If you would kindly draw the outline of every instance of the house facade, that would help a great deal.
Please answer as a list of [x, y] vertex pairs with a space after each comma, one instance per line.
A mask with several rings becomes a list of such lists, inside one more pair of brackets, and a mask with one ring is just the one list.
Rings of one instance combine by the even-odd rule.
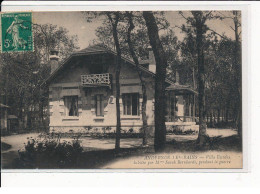
[[[84, 133], [94, 129], [107, 129], [111, 132], [115, 131], [116, 123], [116, 82], [115, 78], [116, 70], [116, 53], [99, 46], [92, 46], [74, 53], [63, 62], [59, 62], [58, 54], [55, 50], [51, 52], [51, 75], [45, 82], [49, 88], [49, 96], [50, 132], [59, 132], [63, 133], [70, 132], [76, 132]], [[122, 60], [120, 75], [120, 110], [122, 130], [126, 132], [130, 130], [139, 133], [142, 126], [141, 104], [143, 98], [141, 84], [138, 73], [138, 69], [132, 61], [123, 57]], [[194, 96], [196, 92], [191, 88], [171, 82], [170, 80], [166, 80], [167, 89], [166, 100], [167, 104], [166, 115], [166, 126], [182, 126], [187, 129], [195, 126], [194, 101]], [[149, 60], [143, 62], [139, 68], [145, 81], [147, 92], [147, 105], [146, 112], [151, 132], [154, 125], [154, 97], [155, 75], [155, 61], [151, 50]]]

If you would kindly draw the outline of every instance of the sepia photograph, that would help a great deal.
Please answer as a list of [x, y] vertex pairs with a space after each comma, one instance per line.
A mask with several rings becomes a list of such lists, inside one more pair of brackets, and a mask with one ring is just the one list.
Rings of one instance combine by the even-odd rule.
[[228, 10], [135, 11], [107, 11], [1, 12], [1, 22], [0, 85], [1, 139], [1, 169], [145, 169], [243, 169], [243, 137], [244, 131], [242, 113], [242, 24], [242, 10]]

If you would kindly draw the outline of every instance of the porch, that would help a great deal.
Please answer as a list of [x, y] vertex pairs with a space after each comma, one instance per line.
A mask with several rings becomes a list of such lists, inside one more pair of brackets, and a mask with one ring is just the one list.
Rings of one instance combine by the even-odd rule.
[[166, 108], [166, 126], [185, 126], [192, 126], [196, 125], [195, 108], [195, 96], [197, 92], [191, 88], [182, 85], [176, 84], [177, 85], [172, 85], [167, 88], [166, 87], [167, 92], [166, 97], [167, 97]]

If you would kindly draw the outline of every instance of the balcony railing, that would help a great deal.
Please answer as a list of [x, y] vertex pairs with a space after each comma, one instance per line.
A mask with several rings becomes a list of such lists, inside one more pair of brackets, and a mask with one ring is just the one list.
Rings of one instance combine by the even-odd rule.
[[82, 86], [90, 87], [101, 86], [107, 86], [111, 87], [111, 83], [110, 74], [108, 73], [104, 73], [106, 74], [93, 74], [85, 75], [81, 75], [81, 82]]

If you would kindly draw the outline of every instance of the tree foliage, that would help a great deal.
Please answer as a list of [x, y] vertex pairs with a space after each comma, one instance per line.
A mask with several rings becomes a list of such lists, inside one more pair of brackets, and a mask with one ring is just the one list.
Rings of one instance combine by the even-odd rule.
[[67, 29], [50, 24], [41, 25], [33, 24], [34, 40], [34, 52], [5, 53], [1, 53], [0, 57], [1, 63], [0, 81], [1, 87], [1, 102], [11, 106], [9, 114], [17, 115], [21, 124], [20, 128], [32, 128], [36, 125], [43, 125], [43, 120], [47, 118], [47, 103], [48, 97], [47, 88], [40, 89], [41, 84], [50, 74], [49, 53], [52, 48], [57, 48], [60, 52], [60, 58], [63, 59], [69, 55], [73, 50], [78, 49], [76, 36], [70, 36]]
[[[238, 107], [241, 107], [241, 102], [238, 97], [239, 97], [238, 90], [241, 86], [241, 76], [239, 76], [241, 72], [241, 62], [235, 62], [235, 58], [241, 56], [241, 44], [240, 39], [237, 41], [228, 37], [224, 34], [221, 34], [209, 27], [206, 22], [204, 27], [205, 33], [203, 41], [205, 72], [205, 92], [206, 102], [207, 118], [210, 118], [209, 126], [215, 127], [214, 122], [218, 122], [219, 126], [228, 125], [237, 119]], [[195, 59], [197, 58], [196, 47], [196, 33], [195, 29], [190, 22], [191, 18], [187, 16], [183, 12], [179, 13], [186, 18], [187, 24], [181, 27], [185, 35], [184, 39], [180, 43], [181, 61], [182, 67], [187, 67], [182, 69], [183, 73], [181, 77], [185, 78], [188, 84], [193, 84], [195, 88], [198, 86], [197, 79], [192, 79], [191, 73], [194, 73], [194, 78], [198, 77], [198, 70]], [[224, 15], [223, 12], [211, 12], [208, 16], [210, 20], [220, 20], [224, 22], [227, 20], [234, 20], [234, 12], [226, 12]], [[231, 29], [235, 32], [235, 26], [230, 26]], [[238, 125], [233, 124], [232, 127], [238, 128]], [[238, 29], [238, 33], [240, 37], [241, 31], [242, 30]], [[204, 11], [204, 15], [208, 14]], [[238, 21], [241, 18], [237, 17]]]

